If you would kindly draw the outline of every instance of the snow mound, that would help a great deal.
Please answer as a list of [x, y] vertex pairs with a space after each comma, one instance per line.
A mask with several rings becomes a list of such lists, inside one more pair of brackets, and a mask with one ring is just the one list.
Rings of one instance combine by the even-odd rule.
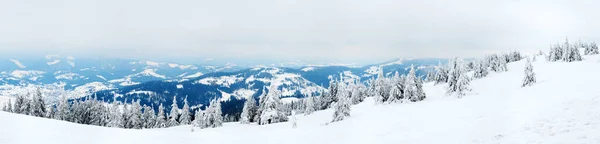
[[30, 71], [20, 70], [16, 70], [10, 73], [11, 76], [16, 78], [33, 77], [41, 75], [46, 73], [44, 71], [28, 70]]

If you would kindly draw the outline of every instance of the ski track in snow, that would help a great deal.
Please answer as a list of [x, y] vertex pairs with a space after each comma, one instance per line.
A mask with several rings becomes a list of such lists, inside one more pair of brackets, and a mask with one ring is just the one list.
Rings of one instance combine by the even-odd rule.
[[183, 126], [161, 129], [138, 130], [110, 128], [76, 124], [67, 122], [0, 112], [0, 143], [4, 144], [23, 143], [72, 144], [87, 143], [142, 143], [146, 144], [199, 142], [206, 143], [229, 143], [233, 144], [246, 143], [279, 144], [283, 143], [314, 144], [349, 143], [365, 144], [370, 143], [443, 143], [447, 144], [484, 143], [494, 144], [499, 143], [563, 143], [592, 144], [600, 143], [600, 85], [596, 84], [600, 81], [600, 62], [600, 56], [586, 56], [586, 61], [567, 63], [561, 62], [547, 63], [541, 56], [533, 63], [534, 71], [537, 75], [537, 83], [529, 87], [520, 87], [524, 73], [525, 60], [509, 64], [509, 72], [493, 73], [484, 78], [473, 80], [471, 84], [473, 91], [462, 98], [445, 96], [445, 85], [434, 85], [428, 82], [424, 86], [427, 96], [426, 100], [417, 103], [375, 104], [370, 97], [365, 102], [352, 106], [351, 117], [339, 122], [328, 124], [333, 113], [331, 109], [316, 112], [310, 115], [297, 115], [298, 128], [293, 129], [291, 123], [280, 123], [260, 126], [255, 124], [226, 123], [221, 128], [197, 129], [191, 132], [191, 126]]

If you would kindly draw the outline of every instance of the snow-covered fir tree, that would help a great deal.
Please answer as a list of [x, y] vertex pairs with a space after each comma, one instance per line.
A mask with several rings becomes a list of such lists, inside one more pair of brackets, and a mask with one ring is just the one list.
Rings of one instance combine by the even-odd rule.
[[143, 124], [143, 128], [154, 128], [156, 123], [156, 116], [153, 108], [149, 106], [144, 105], [143, 114], [142, 113]]
[[210, 128], [221, 127], [223, 122], [222, 112], [221, 109], [221, 105], [219, 100], [214, 99], [212, 100], [211, 100], [210, 104], [206, 110], [203, 120], [203, 128]]
[[190, 108], [189, 107], [187, 99], [187, 95], [184, 99], [184, 104], [179, 121], [181, 125], [186, 125], [190, 124], [191, 120], [191, 115], [189, 111]]
[[536, 81], [535, 73], [533, 71], [533, 67], [530, 60], [528, 59], [526, 64], [525, 69], [524, 71], [525, 75], [523, 82], [522, 87], [529, 86], [533, 85]]
[[592, 42], [586, 46], [584, 52], [585, 55], [592, 55], [599, 54], [600, 52], [598, 47], [596, 43], [594, 42]]
[[[337, 97], [338, 101], [335, 104], [334, 108], [334, 112], [332, 122], [335, 122], [343, 120], [347, 117], [350, 116], [350, 105], [347, 92], [342, 92], [336, 96], [339, 96]], [[346, 91], [348, 90], [344, 90], [342, 91]]]
[[141, 129], [143, 126], [142, 112], [142, 108], [140, 104], [140, 100], [139, 99], [132, 103], [132, 105], [130, 109], [129, 109], [131, 114], [130, 119], [130, 123], [132, 128], [137, 129]]
[[304, 114], [307, 115], [312, 114], [315, 110], [316, 112], [315, 103], [315, 97], [312, 96], [312, 94], [310, 94], [304, 99], [306, 99], [306, 103], [304, 104], [306, 104]]
[[204, 128], [206, 124], [205, 123], [206, 117], [204, 111], [203, 111], [200, 109], [198, 109], [195, 113], [195, 118], [193, 122], [192, 122], [194, 126], [202, 128]]
[[114, 101], [113, 102], [110, 107], [110, 110], [109, 121], [107, 125], [107, 126], [112, 127], [122, 127], [122, 123], [123, 118], [122, 117], [123, 115], [119, 107], [119, 106], [118, 102]]
[[438, 65], [435, 69], [437, 69], [434, 71], [436, 71], [434, 80], [436, 85], [438, 84], [445, 83], [448, 81], [448, 68], [442, 65], [440, 61]]
[[466, 94], [466, 92], [471, 90], [469, 85], [470, 83], [470, 78], [466, 75], [466, 71], [464, 69], [463, 64], [461, 59], [456, 58], [451, 61], [450, 66], [450, 70], [448, 82], [447, 93], [449, 95], [455, 95], [460, 98]]
[[3, 108], [3, 111], [8, 112], [13, 112], [12, 106], [13, 108], [12, 101], [10, 98]]
[[473, 74], [474, 79], [475, 78], [481, 78], [485, 77], [489, 74], [488, 69], [488, 65], [487, 67], [486, 61], [481, 60], [476, 62]]
[[167, 118], [164, 111], [164, 107], [162, 103], [161, 103], [158, 108], [158, 112], [156, 120], [155, 128], [163, 128], [167, 126], [167, 120], [166, 120]]
[[297, 128], [297, 120], [295, 115], [296, 115], [295, 111], [292, 111], [291, 118], [292, 128]]
[[255, 117], [258, 106], [257, 108], [256, 102], [252, 96], [251, 95], [246, 97], [246, 102], [245, 102], [242, 110], [240, 123], [245, 124], [247, 124], [255, 121], [252, 119]]
[[55, 115], [55, 119], [59, 120], [63, 120], [67, 121], [70, 116], [70, 105], [66, 96], [65, 97], [64, 95], [60, 97], [60, 101], [58, 102], [57, 111]]
[[35, 94], [33, 96], [31, 103], [31, 111], [30, 113], [32, 116], [43, 117], [46, 115], [46, 106], [44, 101], [42, 95], [40, 88], [38, 87], [36, 90]]
[[167, 127], [178, 126], [179, 124], [178, 120], [179, 118], [179, 110], [176, 99], [176, 96], [174, 96], [172, 105], [171, 106], [171, 110], [169, 114], [169, 119], [167, 123]]
[[276, 85], [271, 84], [268, 94], [262, 99], [261, 98], [261, 102], [259, 105], [259, 114], [257, 121], [259, 125], [271, 124], [273, 123], [284, 122], [288, 120], [282, 109], [282, 104], [280, 100], [281, 95], [281, 91], [277, 89]]

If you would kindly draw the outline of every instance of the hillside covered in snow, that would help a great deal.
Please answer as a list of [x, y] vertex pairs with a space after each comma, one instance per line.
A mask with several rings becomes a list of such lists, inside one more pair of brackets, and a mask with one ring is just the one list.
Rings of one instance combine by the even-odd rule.
[[[10, 113], [0, 112], [0, 143], [46, 143], [50, 144], [83, 143], [187, 143], [191, 142], [212, 143], [271, 143], [275, 144], [284, 143], [417, 143], [569, 143], [600, 143], [600, 85], [596, 84], [600, 79], [600, 55], [582, 55], [582, 61], [566, 62], [562, 61], [550, 62], [545, 55], [528, 55], [537, 81], [529, 86], [522, 86], [527, 59], [509, 63], [503, 72], [492, 72], [481, 78], [473, 78], [469, 85], [470, 91], [465, 92], [460, 98], [447, 94], [448, 84], [423, 83], [423, 89], [428, 98], [418, 102], [392, 103], [379, 103], [377, 97], [368, 97], [363, 101], [351, 107], [350, 116], [341, 121], [331, 123], [335, 108], [320, 110], [308, 115], [302, 114], [288, 116], [290, 121], [266, 125], [248, 124], [241, 124], [237, 122], [224, 123], [222, 127], [202, 129], [191, 125], [185, 125], [167, 128], [147, 129], [135, 130], [84, 125], [67, 122]], [[209, 84], [227, 84], [227, 81], [220, 82], [208, 79]], [[98, 137], [103, 139], [89, 140]]]

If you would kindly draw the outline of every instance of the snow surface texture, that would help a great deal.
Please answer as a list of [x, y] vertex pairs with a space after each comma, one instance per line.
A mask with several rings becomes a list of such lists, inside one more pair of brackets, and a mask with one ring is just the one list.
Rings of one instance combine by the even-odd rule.
[[140, 130], [120, 129], [83, 125], [60, 121], [3, 112], [0, 112], [0, 143], [5, 144], [36, 143], [52, 144], [109, 143], [140, 143], [149, 144], [202, 142], [203, 143], [255, 143], [270, 144], [293, 143], [306, 144], [357, 143], [362, 144], [369, 143], [437, 143], [454, 144], [477, 143], [575, 143], [580, 144], [584, 143], [595, 144], [600, 143], [600, 85], [596, 84], [600, 81], [600, 56], [586, 56], [584, 61], [567, 63], [561, 62], [548, 63], [540, 56], [533, 64], [538, 82], [529, 87], [521, 87], [525, 61], [510, 63], [508, 72], [492, 73], [487, 77], [473, 80], [471, 84], [473, 90], [461, 99], [445, 96], [445, 85], [434, 85], [430, 82], [423, 85], [428, 97], [424, 101], [415, 103], [393, 104], [375, 104], [370, 97], [365, 102], [352, 106], [351, 116], [342, 121], [328, 124], [333, 113], [331, 109], [316, 112], [309, 115], [296, 115], [297, 128], [292, 128], [292, 123], [287, 122], [261, 126], [253, 124], [225, 123], [223, 127], [217, 128], [191, 130], [191, 126], [184, 126], [162, 129]]

